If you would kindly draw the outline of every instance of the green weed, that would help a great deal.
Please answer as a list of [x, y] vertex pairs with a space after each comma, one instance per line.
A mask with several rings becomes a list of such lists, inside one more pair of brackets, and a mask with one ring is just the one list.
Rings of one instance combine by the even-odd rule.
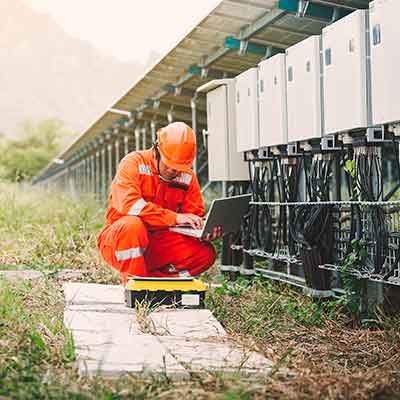
[[260, 279], [250, 281], [242, 279], [235, 283], [224, 281], [221, 287], [214, 290], [207, 298], [207, 305], [214, 313], [230, 330], [247, 334], [257, 337], [265, 337], [270, 330], [280, 327], [289, 327], [298, 325], [323, 327], [327, 321], [338, 321], [343, 315], [343, 311], [336, 301], [326, 301], [316, 300], [300, 295], [295, 290]]

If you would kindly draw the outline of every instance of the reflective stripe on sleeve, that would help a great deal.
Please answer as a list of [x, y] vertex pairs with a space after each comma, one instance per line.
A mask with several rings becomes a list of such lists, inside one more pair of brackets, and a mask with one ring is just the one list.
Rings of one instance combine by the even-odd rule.
[[142, 198], [141, 198], [135, 203], [134, 203], [128, 212], [128, 215], [132, 215], [136, 216], [139, 215], [142, 210], [145, 206], [146, 205], [146, 201]]
[[132, 248], [124, 250], [115, 251], [115, 254], [118, 261], [129, 260], [127, 259], [136, 258], [142, 256], [144, 253], [145, 249], [139, 247], [137, 248]]

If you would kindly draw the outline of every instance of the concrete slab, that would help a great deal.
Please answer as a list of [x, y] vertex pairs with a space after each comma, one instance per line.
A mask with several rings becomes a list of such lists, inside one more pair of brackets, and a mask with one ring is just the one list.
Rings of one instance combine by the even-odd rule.
[[78, 369], [80, 374], [86, 376], [91, 376], [99, 374], [107, 376], [118, 376], [125, 373], [158, 373], [162, 373], [175, 378], [183, 378], [188, 377], [188, 373], [165, 348], [161, 344], [155, 336], [147, 335], [142, 335], [138, 336], [132, 335], [133, 336], [122, 338], [109, 338], [106, 343], [93, 344], [85, 348], [81, 346], [76, 349], [76, 353], [78, 361]]
[[109, 332], [125, 332], [132, 335], [141, 333], [134, 314], [98, 312], [88, 311], [72, 311], [67, 309], [64, 313], [64, 323], [67, 328], [73, 331]]
[[63, 285], [66, 304], [68, 305], [77, 304], [124, 304], [124, 288], [120, 285], [87, 284], [85, 283], [67, 283]]
[[218, 370], [231, 373], [236, 372], [247, 374], [268, 374], [272, 366], [272, 362], [256, 352], [242, 348], [233, 343], [218, 341], [211, 342], [209, 341], [189, 340], [188, 338], [182, 338], [161, 336], [159, 340], [168, 350], [172, 356], [188, 370], [193, 371], [214, 371]]
[[158, 334], [165, 335], [198, 338], [204, 338], [218, 336], [225, 336], [226, 332], [220, 323], [216, 319], [209, 310], [168, 310], [164, 311], [157, 311], [150, 314], [150, 317]]
[[43, 275], [41, 272], [34, 270], [3, 270], [5, 271], [0, 271], [0, 275], [5, 279], [11, 282], [16, 282], [22, 280], [34, 280], [43, 277]]
[[205, 371], [222, 370], [226, 372], [257, 373], [266, 373], [270, 370], [271, 362], [255, 352], [245, 350], [232, 343], [227, 342], [228, 335], [209, 310], [158, 310], [147, 316], [153, 325], [151, 332], [157, 334], [142, 333], [133, 310], [125, 307], [122, 286], [75, 283], [66, 283], [64, 287], [66, 306], [63, 323], [71, 330], [74, 340], [79, 374], [92, 376], [99, 373], [106, 376], [116, 376], [127, 373], [138, 373], [165, 374], [178, 379], [190, 377], [189, 371]]

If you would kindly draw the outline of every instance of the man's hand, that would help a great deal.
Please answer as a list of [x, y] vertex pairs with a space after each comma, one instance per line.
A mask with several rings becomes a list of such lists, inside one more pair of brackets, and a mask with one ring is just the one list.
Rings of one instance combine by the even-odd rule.
[[176, 217], [176, 224], [179, 225], [184, 225], [186, 224], [191, 226], [192, 228], [197, 229], [201, 229], [203, 226], [203, 219], [200, 217], [194, 214], [186, 213], [188, 214], [180, 214], [178, 213]]
[[207, 233], [203, 240], [208, 241], [212, 241], [221, 238], [223, 235], [222, 227], [215, 227], [212, 233]]

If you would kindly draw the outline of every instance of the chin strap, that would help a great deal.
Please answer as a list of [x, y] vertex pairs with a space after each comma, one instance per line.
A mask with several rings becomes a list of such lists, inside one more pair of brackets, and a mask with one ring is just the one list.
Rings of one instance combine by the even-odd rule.
[[156, 141], [153, 146], [154, 150], [155, 150], [157, 166], [157, 172], [160, 179], [164, 182], [168, 184], [175, 184], [175, 182], [171, 180], [169, 180], [163, 177], [160, 172], [160, 162], [161, 158], [160, 153], [158, 148], [158, 144]]

